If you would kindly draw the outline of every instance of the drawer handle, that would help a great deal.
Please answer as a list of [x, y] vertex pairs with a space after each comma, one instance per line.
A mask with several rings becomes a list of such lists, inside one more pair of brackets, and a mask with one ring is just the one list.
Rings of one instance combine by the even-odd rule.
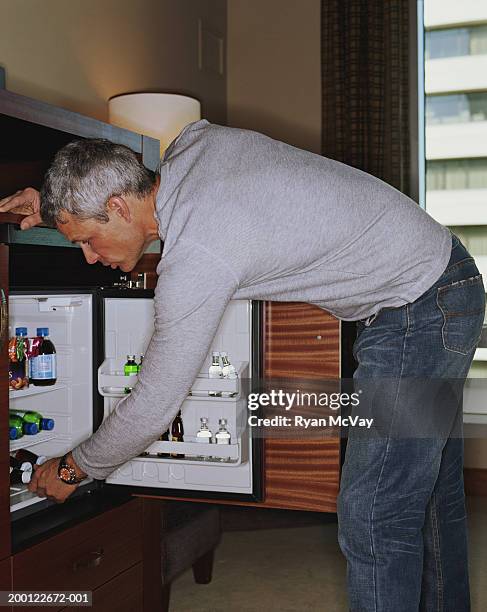
[[77, 571], [81, 569], [98, 567], [102, 561], [104, 552], [102, 548], [100, 550], [88, 553], [73, 563], [73, 571]]

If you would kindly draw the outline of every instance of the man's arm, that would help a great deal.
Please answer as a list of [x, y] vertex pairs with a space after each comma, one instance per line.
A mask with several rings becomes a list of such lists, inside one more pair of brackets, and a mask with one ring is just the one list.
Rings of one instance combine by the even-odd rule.
[[201, 247], [180, 239], [169, 253], [163, 256], [158, 267], [159, 278], [155, 293], [155, 330], [144, 357], [144, 365], [132, 393], [118, 405], [92, 436], [73, 450], [73, 459], [82, 471], [97, 479], [104, 479], [115, 469], [143, 451], [165, 431], [180, 408], [201, 368], [225, 309], [237, 287], [237, 281], [232, 271], [220, 260], [218, 252], [210, 253]]

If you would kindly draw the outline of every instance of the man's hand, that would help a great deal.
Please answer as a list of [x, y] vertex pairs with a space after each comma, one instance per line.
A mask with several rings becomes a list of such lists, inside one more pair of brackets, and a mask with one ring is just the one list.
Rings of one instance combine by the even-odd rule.
[[[36, 494], [40, 497], [45, 497], [58, 503], [63, 503], [76, 489], [79, 485], [77, 484], [71, 485], [64, 482], [58, 478], [58, 469], [60, 457], [49, 460], [40, 465], [34, 465], [34, 471], [31, 481], [28, 486], [28, 490]], [[76, 466], [70, 452], [66, 459], [69, 464], [75, 467], [77, 475], [82, 476], [87, 476]]]
[[12, 212], [18, 214], [25, 214], [26, 216], [22, 221], [20, 227], [24, 230], [33, 227], [43, 222], [40, 213], [40, 195], [38, 191], [30, 187], [23, 190], [19, 190], [14, 194], [0, 200], [0, 212]]

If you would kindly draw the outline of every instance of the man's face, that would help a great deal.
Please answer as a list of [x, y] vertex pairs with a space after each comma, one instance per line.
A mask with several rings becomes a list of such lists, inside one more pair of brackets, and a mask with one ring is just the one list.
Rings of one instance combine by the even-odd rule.
[[144, 252], [145, 245], [143, 234], [133, 219], [128, 220], [120, 215], [115, 211], [108, 211], [109, 222], [101, 222], [93, 219], [81, 220], [66, 212], [63, 216], [62, 223], [57, 223], [57, 228], [69, 241], [80, 244], [87, 262], [91, 264], [98, 262], [113, 269], [120, 268], [124, 273], [132, 270]]

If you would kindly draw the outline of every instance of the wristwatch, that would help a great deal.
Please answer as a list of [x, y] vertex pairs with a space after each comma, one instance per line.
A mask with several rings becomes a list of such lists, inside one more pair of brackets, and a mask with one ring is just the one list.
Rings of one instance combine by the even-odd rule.
[[76, 475], [76, 471], [74, 467], [68, 464], [66, 460], [68, 454], [67, 452], [60, 460], [58, 468], [58, 478], [65, 483], [71, 485], [78, 484], [83, 481], [85, 477], [79, 477]]

